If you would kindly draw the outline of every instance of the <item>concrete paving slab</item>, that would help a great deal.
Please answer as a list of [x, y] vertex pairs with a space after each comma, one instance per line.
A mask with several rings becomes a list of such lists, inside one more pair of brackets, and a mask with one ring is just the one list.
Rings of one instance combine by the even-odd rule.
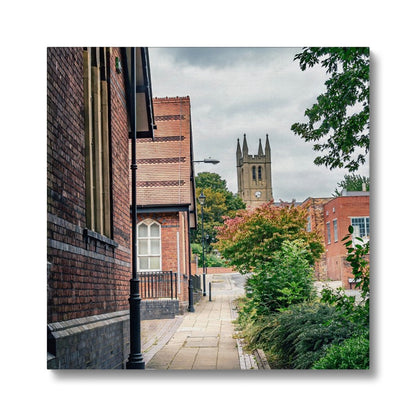
[[221, 278], [211, 277], [214, 289], [211, 302], [204, 296], [195, 307], [195, 313], [186, 312], [180, 324], [170, 338], [146, 365], [146, 369], [191, 370], [221, 370], [256, 369], [255, 361], [252, 356], [244, 354], [236, 336], [233, 321], [237, 316], [232, 304], [233, 300], [242, 294], [244, 290], [240, 283], [233, 282], [232, 275], [222, 275]]

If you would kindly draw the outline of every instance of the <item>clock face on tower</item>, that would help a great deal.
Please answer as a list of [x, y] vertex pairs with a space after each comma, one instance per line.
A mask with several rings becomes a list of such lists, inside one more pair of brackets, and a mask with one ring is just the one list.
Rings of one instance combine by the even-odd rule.
[[260, 198], [261, 196], [261, 192], [260, 191], [256, 191], [255, 194], [256, 198]]

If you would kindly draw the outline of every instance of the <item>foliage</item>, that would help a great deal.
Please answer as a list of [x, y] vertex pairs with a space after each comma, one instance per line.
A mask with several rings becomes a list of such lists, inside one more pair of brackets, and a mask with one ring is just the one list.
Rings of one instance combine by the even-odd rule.
[[331, 77], [325, 82], [326, 92], [317, 97], [317, 102], [310, 108], [305, 111], [305, 115], [309, 120], [305, 123], [294, 123], [291, 128], [294, 133], [300, 136], [307, 142], [314, 142], [313, 150], [324, 153], [323, 157], [319, 156], [313, 161], [317, 165], [324, 165], [330, 168], [346, 168], [350, 172], [355, 172], [364, 161], [369, 149], [370, 142], [369, 135], [369, 117], [370, 113], [369, 102], [370, 97], [369, 86], [369, 65], [370, 57], [369, 48], [363, 47], [325, 47], [317, 48], [306, 48], [293, 59], [298, 60], [301, 70], [320, 64]]
[[307, 260], [311, 265], [319, 258], [323, 251], [323, 246], [321, 242], [321, 238], [317, 232], [306, 232], [307, 216], [307, 210], [293, 205], [278, 207], [269, 202], [253, 210], [239, 211], [235, 217], [226, 219], [223, 226], [219, 227], [217, 236], [218, 242], [214, 245], [228, 261], [240, 272], [244, 274], [254, 269], [256, 265], [272, 261], [276, 252], [280, 250], [284, 241], [302, 240], [305, 244]]
[[[347, 261], [351, 264], [357, 288], [361, 289], [362, 301], [357, 303], [353, 296], [347, 296], [342, 288], [335, 291], [328, 289], [323, 289], [321, 301], [313, 303], [307, 302], [296, 304], [289, 304], [287, 309], [280, 309], [276, 312], [265, 314], [258, 314], [265, 306], [258, 302], [253, 306], [248, 292], [245, 300], [239, 299], [239, 315], [238, 322], [241, 327], [243, 335], [250, 349], [261, 348], [265, 351], [272, 368], [289, 368], [304, 369], [315, 368], [364, 369], [369, 368], [369, 296], [370, 292], [369, 277], [369, 263], [368, 258], [369, 244], [358, 244], [363, 241], [357, 238], [353, 239], [353, 228], [349, 226], [349, 234], [343, 240], [348, 252]], [[259, 283], [258, 290], [270, 291], [267, 285]], [[248, 288], [252, 284], [249, 277]], [[292, 265], [289, 269], [296, 270]]]
[[369, 357], [370, 353], [369, 340], [368, 334], [363, 334], [357, 337], [349, 338], [339, 345], [331, 345], [324, 356], [313, 365], [312, 369], [369, 369], [370, 363]]
[[191, 249], [192, 253], [198, 256], [199, 259], [202, 255], [202, 245], [197, 243], [191, 243]]
[[281, 248], [274, 256], [270, 262], [258, 264], [257, 271], [248, 278], [246, 284], [246, 290], [248, 301], [246, 308], [255, 309], [257, 315], [267, 315], [286, 308], [292, 304], [300, 303], [311, 300], [314, 294], [313, 279], [313, 269], [308, 262], [307, 257], [307, 252], [304, 241], [298, 240], [290, 241], [286, 240], [282, 244]]
[[[245, 208], [245, 205], [239, 196], [236, 196], [227, 189], [226, 181], [222, 179], [219, 174], [207, 172], [201, 172], [195, 177], [196, 189], [196, 194], [197, 198], [203, 192], [206, 197], [204, 208], [204, 226], [205, 248], [207, 252], [211, 251], [211, 244], [216, 242], [217, 228], [224, 223], [223, 217], [234, 217], [237, 211]], [[202, 244], [202, 216], [201, 205], [197, 201], [198, 229], [191, 232], [191, 242]]]
[[333, 344], [338, 344], [350, 337], [354, 332], [354, 324], [346, 319], [341, 312], [334, 307], [323, 303], [303, 303], [296, 305], [292, 305], [286, 310], [276, 314], [264, 316], [245, 325], [243, 335], [251, 348], [262, 348], [268, 357], [273, 357], [274, 368], [310, 369], [314, 363], [324, 356], [328, 347]]
[[[204, 258], [205, 266], [208, 267], [225, 267], [226, 263], [224, 259], [214, 253], [207, 253], [205, 252]], [[199, 267], [202, 267], [202, 245], [201, 245], [197, 243], [192, 243], [191, 245], [191, 249], [193, 254], [198, 256], [199, 262]]]
[[322, 289], [322, 301], [335, 306], [342, 313], [352, 322], [356, 325], [356, 331], [359, 335], [369, 330], [370, 304], [370, 285], [369, 281], [370, 277], [368, 256], [369, 252], [369, 242], [363, 244], [362, 238], [352, 238], [353, 227], [349, 225], [349, 234], [343, 240], [348, 254], [346, 259], [351, 265], [355, 283], [357, 289], [361, 289], [361, 293], [362, 301], [358, 305], [353, 296], [347, 296], [342, 288], [335, 291], [328, 288]]
[[227, 191], [227, 185], [225, 180], [221, 178], [219, 174], [207, 172], [201, 172], [196, 176], [195, 181], [196, 187], [204, 189], [210, 189], [218, 191]]
[[371, 178], [355, 174], [345, 175], [343, 180], [337, 184], [337, 189], [333, 192], [333, 197], [340, 196], [343, 189], [345, 189], [348, 191], [362, 191], [362, 184], [364, 183], [366, 186], [366, 190], [370, 191], [370, 179]]

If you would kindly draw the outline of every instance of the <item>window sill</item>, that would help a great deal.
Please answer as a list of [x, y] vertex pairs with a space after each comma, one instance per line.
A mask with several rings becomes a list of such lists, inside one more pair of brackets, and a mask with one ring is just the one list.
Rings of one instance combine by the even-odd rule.
[[89, 229], [85, 228], [84, 231], [84, 238], [86, 239], [87, 243], [89, 243], [93, 240], [94, 241], [98, 241], [106, 245], [107, 246], [115, 248], [118, 247], [119, 244], [113, 240], [103, 235]]

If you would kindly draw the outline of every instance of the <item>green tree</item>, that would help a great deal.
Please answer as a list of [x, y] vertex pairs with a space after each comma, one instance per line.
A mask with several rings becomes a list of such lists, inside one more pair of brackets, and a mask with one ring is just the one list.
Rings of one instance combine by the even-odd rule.
[[[206, 197], [204, 208], [204, 224], [205, 248], [207, 251], [211, 251], [211, 244], [216, 242], [217, 228], [224, 224], [224, 217], [234, 217], [237, 211], [245, 208], [245, 205], [239, 196], [235, 196], [232, 192], [227, 189], [226, 181], [217, 174], [208, 172], [201, 172], [195, 177], [196, 191], [196, 198], [203, 192]], [[201, 225], [202, 220], [201, 209], [201, 205], [197, 201], [198, 228], [191, 233], [192, 242], [202, 244], [201, 235], [202, 228]]]
[[314, 163], [318, 165], [324, 165], [330, 168], [346, 168], [350, 172], [356, 171], [365, 161], [370, 146], [369, 129], [369, 120], [370, 110], [369, 105], [370, 93], [369, 88], [370, 56], [369, 47], [324, 47], [304, 48], [303, 52], [295, 55], [295, 60], [299, 60], [299, 64], [302, 71], [309, 67], [321, 65], [331, 77], [325, 83], [327, 91], [317, 97], [317, 102], [304, 112], [309, 122], [293, 124], [291, 128], [294, 133], [300, 136], [307, 142], [314, 142], [313, 150], [324, 153], [324, 155], [315, 158]]
[[332, 196], [341, 196], [342, 190], [345, 189], [348, 191], [362, 191], [362, 186], [364, 182], [366, 190], [370, 191], [370, 179], [371, 178], [355, 174], [345, 175], [343, 180], [337, 183], [337, 187], [334, 192]]
[[235, 218], [228, 218], [218, 230], [216, 247], [221, 253], [239, 272], [244, 273], [252, 271], [258, 262], [263, 263], [272, 261], [274, 254], [280, 250], [284, 241], [304, 240], [307, 250], [306, 258], [311, 265], [319, 258], [323, 251], [323, 246], [321, 242], [321, 238], [317, 232], [306, 232], [307, 218], [307, 210], [293, 205], [278, 207], [269, 202], [254, 210], [246, 211], [239, 211]]

